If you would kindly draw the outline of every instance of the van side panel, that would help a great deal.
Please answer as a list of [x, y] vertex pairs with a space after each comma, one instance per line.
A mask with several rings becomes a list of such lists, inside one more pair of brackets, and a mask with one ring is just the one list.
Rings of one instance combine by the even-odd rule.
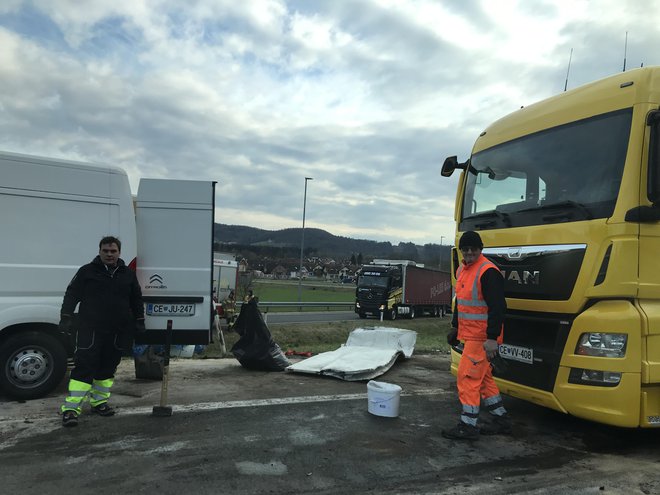
[[[104, 235], [117, 235], [122, 241], [122, 258], [128, 263], [136, 256], [135, 224], [128, 178], [124, 172], [116, 168], [95, 166], [0, 152], [0, 173], [2, 181], [0, 188], [0, 228], [3, 233], [0, 243], [0, 313], [4, 305], [4, 297], [54, 298], [54, 309], [48, 321], [56, 324], [59, 320], [59, 311], [65, 289], [78, 268], [98, 255], [98, 242]], [[26, 314], [26, 323], [32, 319]], [[0, 316], [0, 331], [3, 326]]]

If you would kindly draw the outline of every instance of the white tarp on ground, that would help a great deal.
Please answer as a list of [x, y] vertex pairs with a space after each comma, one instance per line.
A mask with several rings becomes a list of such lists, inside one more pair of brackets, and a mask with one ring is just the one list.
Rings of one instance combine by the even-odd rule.
[[409, 359], [412, 355], [417, 335], [414, 331], [404, 329], [381, 327], [359, 328], [352, 331], [349, 335], [346, 344], [336, 350], [319, 354], [294, 364], [286, 368], [287, 371], [331, 376], [349, 381], [369, 380], [378, 376], [389, 370], [401, 355]]

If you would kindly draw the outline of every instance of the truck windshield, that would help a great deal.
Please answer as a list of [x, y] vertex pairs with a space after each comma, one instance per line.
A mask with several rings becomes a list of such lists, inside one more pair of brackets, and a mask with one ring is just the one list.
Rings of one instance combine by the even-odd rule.
[[498, 145], [475, 154], [470, 159], [462, 211], [460, 230], [478, 230], [574, 221], [609, 217], [613, 212], [621, 181], [630, 133], [632, 109], [624, 109], [549, 129]]
[[388, 277], [382, 276], [359, 276], [358, 281], [358, 286], [365, 287], [381, 287], [386, 288], [388, 284]]

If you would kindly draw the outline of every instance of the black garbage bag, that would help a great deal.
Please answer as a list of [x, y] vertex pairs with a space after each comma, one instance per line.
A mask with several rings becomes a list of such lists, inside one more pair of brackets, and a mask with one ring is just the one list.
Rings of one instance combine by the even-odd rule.
[[291, 364], [277, 343], [275, 343], [269, 330], [258, 308], [257, 302], [254, 298], [242, 304], [239, 315], [234, 324], [233, 328], [240, 336], [239, 340], [233, 345], [231, 351], [242, 366], [248, 369], [264, 371], [283, 371]]

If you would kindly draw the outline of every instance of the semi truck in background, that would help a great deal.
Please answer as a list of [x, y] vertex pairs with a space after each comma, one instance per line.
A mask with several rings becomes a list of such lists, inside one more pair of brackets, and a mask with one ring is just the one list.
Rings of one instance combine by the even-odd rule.
[[[477, 139], [469, 159], [460, 164], [455, 156], [445, 159], [441, 175], [449, 177], [455, 169], [461, 170], [455, 206], [456, 246], [463, 231], [478, 230], [484, 242], [483, 254], [500, 267], [505, 279], [505, 293], [508, 306], [500, 354], [510, 365], [495, 378], [503, 393], [582, 418], [621, 427], [660, 427], [660, 66], [629, 71], [571, 90], [519, 110], [491, 124]], [[456, 374], [461, 346], [453, 348], [451, 371]], [[459, 262], [459, 250], [452, 251], [453, 278]]]
[[213, 292], [217, 301], [221, 301], [227, 299], [236, 290], [238, 277], [238, 262], [234, 260], [233, 255], [231, 255], [231, 260], [228, 256], [222, 258], [220, 254], [215, 254], [213, 262]]
[[426, 314], [437, 317], [444, 316], [451, 305], [451, 279], [449, 273], [428, 268], [409, 260], [386, 260], [376, 259], [370, 264], [362, 266], [358, 274], [356, 293], [355, 312], [362, 318], [373, 316], [394, 320], [400, 316], [412, 318]]
[[212, 291], [214, 182], [153, 179], [141, 179], [136, 198], [132, 197], [127, 172], [115, 167], [0, 152], [0, 229], [2, 233], [0, 255], [0, 392], [19, 399], [39, 398], [51, 392], [65, 377], [68, 361], [74, 354], [75, 336], [61, 334], [58, 328], [60, 310], [65, 289], [79, 267], [91, 261], [98, 252], [98, 243], [103, 236], [115, 234], [122, 242], [121, 257], [135, 270], [143, 292], [147, 332], [140, 336], [140, 343], [164, 343], [168, 319], [173, 321], [172, 344], [209, 344], [212, 317]]
[[[215, 311], [217, 315], [224, 323], [219, 323], [218, 331], [232, 326], [237, 316], [236, 294], [236, 290], [238, 283], [238, 262], [234, 260], [233, 255], [224, 255], [218, 253], [214, 254], [213, 269], [213, 291], [215, 306]], [[219, 337], [223, 337], [220, 333]]]

